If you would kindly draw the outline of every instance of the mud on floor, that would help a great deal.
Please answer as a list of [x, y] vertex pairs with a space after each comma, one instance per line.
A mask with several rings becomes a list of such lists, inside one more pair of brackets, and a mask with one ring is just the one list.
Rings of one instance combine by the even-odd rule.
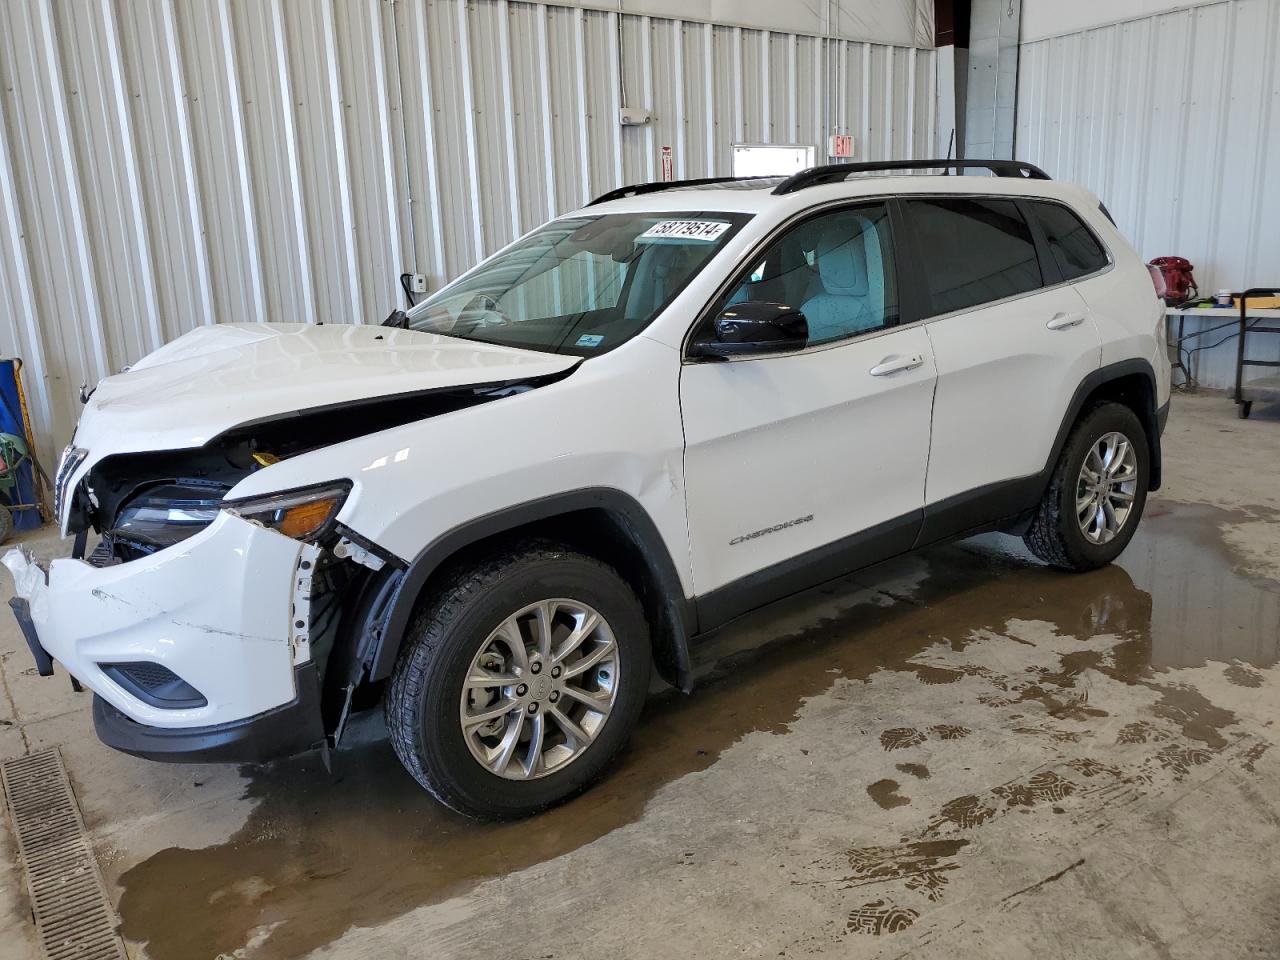
[[[416, 787], [381, 738], [336, 753], [331, 775], [312, 757], [245, 771], [254, 808], [245, 825], [224, 844], [202, 849], [168, 848], [129, 868], [119, 878], [122, 933], [159, 960], [227, 954], [254, 941], [253, 957], [294, 957], [329, 943], [353, 927], [372, 927], [518, 871], [570, 853], [639, 819], [667, 786], [700, 770], [713, 777], [721, 756], [752, 733], [795, 739], [803, 763], [823, 769], [823, 750], [860, 758], [861, 779], [822, 783], [822, 790], [851, 798], [849, 811], [889, 811], [880, 827], [869, 813], [850, 833], [860, 839], [823, 857], [804, 859], [798, 842], [776, 872], [778, 885], [811, 890], [830, 919], [792, 946], [798, 953], [845, 939], [900, 934], [947, 900], [984, 830], [1006, 816], [1066, 817], [1083, 828], [1125, 805], [1174, 786], [1212, 763], [1249, 775], [1272, 744], [1238, 717], [1236, 701], [1256, 703], [1277, 685], [1270, 668], [1280, 657], [1280, 600], [1275, 583], [1249, 577], [1223, 543], [1220, 527], [1239, 518], [1207, 507], [1173, 507], [1153, 501], [1138, 535], [1118, 565], [1083, 575], [1056, 574], [1030, 562], [1003, 536], [954, 545], [838, 583], [726, 630], [700, 652], [705, 684], [691, 697], [657, 696], [617, 770], [585, 796], [526, 825], [479, 825], [445, 812]], [[947, 786], [992, 750], [1016, 757], [1016, 775], [943, 798]], [[830, 736], [789, 733], [799, 717]], [[833, 776], [844, 777], [848, 764], [832, 763]]]

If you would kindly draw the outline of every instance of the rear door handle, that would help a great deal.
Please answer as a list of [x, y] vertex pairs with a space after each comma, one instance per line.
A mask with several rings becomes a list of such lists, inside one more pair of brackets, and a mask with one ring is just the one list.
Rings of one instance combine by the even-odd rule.
[[913, 355], [905, 356], [890, 355], [869, 370], [870, 374], [874, 376], [885, 376], [919, 367], [925, 362], [922, 355]]
[[1046, 324], [1047, 328], [1051, 330], [1060, 330], [1074, 327], [1082, 323], [1084, 319], [1083, 313], [1072, 313], [1058, 312]]

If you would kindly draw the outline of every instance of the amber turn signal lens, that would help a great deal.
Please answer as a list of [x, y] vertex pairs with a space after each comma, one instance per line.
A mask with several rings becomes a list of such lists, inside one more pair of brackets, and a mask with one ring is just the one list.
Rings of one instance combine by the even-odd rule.
[[281, 534], [298, 539], [305, 539], [320, 530], [336, 510], [340, 503], [340, 498], [335, 498], [302, 503], [283, 510], [274, 526]]
[[323, 535], [327, 527], [340, 510], [351, 488], [350, 481], [339, 481], [326, 485], [292, 490], [243, 500], [223, 501], [222, 507], [226, 512], [274, 530], [293, 539], [307, 540]]

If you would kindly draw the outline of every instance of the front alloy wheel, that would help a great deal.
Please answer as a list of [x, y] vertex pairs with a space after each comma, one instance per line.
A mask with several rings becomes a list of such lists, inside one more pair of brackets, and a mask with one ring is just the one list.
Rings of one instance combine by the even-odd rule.
[[606, 620], [587, 603], [558, 597], [528, 605], [503, 621], [488, 637], [473, 658], [464, 683], [460, 709], [461, 728], [472, 756], [491, 772], [505, 779], [524, 780], [550, 775], [578, 759], [607, 723], [616, 698], [619, 681], [618, 645]]
[[624, 745], [636, 723], [648, 690], [652, 653], [644, 611], [634, 592], [613, 568], [594, 558], [546, 540], [526, 541], [456, 569], [424, 599], [408, 631], [386, 695], [387, 728], [397, 755], [415, 779], [448, 807], [487, 820], [524, 817], [570, 798], [601, 774]]

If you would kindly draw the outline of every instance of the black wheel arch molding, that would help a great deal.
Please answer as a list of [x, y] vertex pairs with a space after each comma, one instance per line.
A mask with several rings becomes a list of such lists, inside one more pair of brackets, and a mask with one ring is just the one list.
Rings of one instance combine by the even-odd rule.
[[1158, 392], [1156, 373], [1150, 361], [1143, 358], [1130, 358], [1104, 365], [1086, 375], [1077, 388], [1065, 413], [1042, 473], [1046, 485], [1072, 427], [1085, 411], [1086, 402], [1106, 400], [1118, 400], [1133, 408], [1142, 423], [1149, 446], [1150, 460], [1149, 491], [1160, 489], [1162, 475], [1161, 462], [1161, 437], [1169, 405], [1157, 406]]
[[348, 642], [356, 648], [341, 671], [349, 682], [382, 681], [391, 675], [417, 603], [435, 575], [456, 558], [494, 538], [523, 533], [535, 535], [559, 521], [561, 533], [573, 534], [571, 525], [578, 520], [583, 540], [604, 521], [610, 524], [612, 536], [624, 538], [633, 552], [629, 558], [595, 552], [604, 562], [613, 564], [637, 592], [649, 618], [655, 666], [666, 681], [686, 692], [693, 689], [688, 641], [697, 632], [694, 606], [685, 595], [680, 576], [669, 550], [650, 514], [633, 496], [614, 488], [591, 486], [514, 505], [457, 525], [431, 542], [409, 562], [389, 563], [368, 583]]

